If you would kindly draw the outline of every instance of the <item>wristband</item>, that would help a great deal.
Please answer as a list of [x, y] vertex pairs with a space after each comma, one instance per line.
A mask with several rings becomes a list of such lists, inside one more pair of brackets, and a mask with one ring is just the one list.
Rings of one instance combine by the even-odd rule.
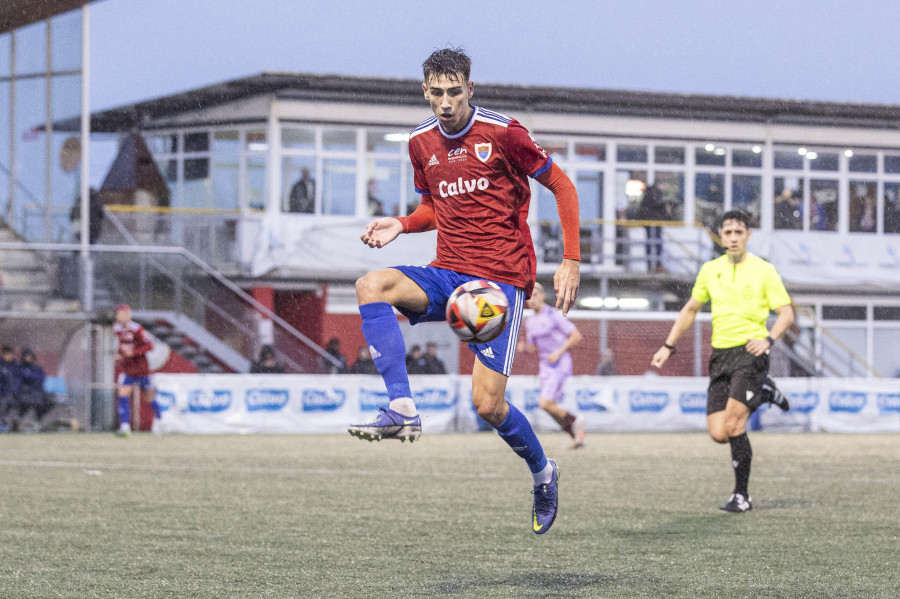
[[774, 345], [775, 341], [771, 336], [767, 336], [765, 339], [769, 342], [770, 347], [772, 347]]
[[675, 346], [666, 344], [664, 342], [663, 347], [667, 348], [670, 352], [670, 355], [674, 355], [676, 354], [676, 350]]

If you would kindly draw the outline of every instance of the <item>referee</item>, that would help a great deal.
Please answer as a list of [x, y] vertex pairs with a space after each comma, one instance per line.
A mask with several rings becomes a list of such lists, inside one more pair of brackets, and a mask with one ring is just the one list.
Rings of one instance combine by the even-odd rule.
[[[717, 443], [730, 443], [736, 485], [729, 501], [719, 509], [729, 512], [743, 512], [753, 509], [748, 489], [752, 452], [745, 426], [750, 415], [764, 401], [762, 386], [767, 378], [770, 348], [794, 321], [791, 300], [773, 265], [747, 251], [746, 246], [751, 234], [749, 214], [738, 209], [723, 214], [719, 235], [726, 250], [725, 255], [707, 262], [701, 268], [689, 299], [680, 312], [663, 345], [652, 358], [651, 365], [659, 369], [675, 351], [675, 343], [692, 324], [703, 303], [711, 302], [712, 324], [712, 353], [709, 364], [710, 379], [707, 403], [707, 425], [710, 436]], [[777, 318], [771, 330], [767, 330], [766, 321], [772, 309], [776, 312]]]

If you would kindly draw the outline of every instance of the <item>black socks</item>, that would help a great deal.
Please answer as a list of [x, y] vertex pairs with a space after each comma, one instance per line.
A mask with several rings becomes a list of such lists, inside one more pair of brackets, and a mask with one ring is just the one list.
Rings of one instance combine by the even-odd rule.
[[743, 495], [746, 499], [748, 496], [748, 482], [750, 473], [752, 457], [752, 449], [747, 434], [743, 433], [741, 435], [729, 438], [732, 457], [732, 463], [735, 473], [735, 484], [734, 493]]

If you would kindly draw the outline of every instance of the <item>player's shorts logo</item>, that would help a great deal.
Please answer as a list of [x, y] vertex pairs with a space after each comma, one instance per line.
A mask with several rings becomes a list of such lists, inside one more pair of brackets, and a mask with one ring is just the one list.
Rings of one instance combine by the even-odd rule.
[[486, 162], [490, 158], [492, 151], [492, 143], [488, 142], [489, 143], [476, 143], [474, 147], [476, 155], [481, 162]]

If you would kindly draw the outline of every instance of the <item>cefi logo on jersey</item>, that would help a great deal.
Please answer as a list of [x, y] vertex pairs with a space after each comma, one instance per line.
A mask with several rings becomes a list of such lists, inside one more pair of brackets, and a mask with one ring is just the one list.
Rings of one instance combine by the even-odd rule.
[[447, 155], [449, 163], [452, 163], [462, 161], [466, 161], [468, 157], [466, 148], [461, 147], [450, 150]]
[[478, 179], [472, 179], [464, 181], [461, 177], [455, 182], [440, 181], [439, 186], [439, 193], [441, 197], [445, 198], [459, 195], [463, 193], [471, 193], [477, 190], [486, 190], [489, 186], [489, 182], [487, 178], [482, 177]]
[[486, 143], [476, 143], [474, 147], [476, 155], [480, 161], [485, 162], [489, 159], [492, 153], [492, 143], [488, 142]]

